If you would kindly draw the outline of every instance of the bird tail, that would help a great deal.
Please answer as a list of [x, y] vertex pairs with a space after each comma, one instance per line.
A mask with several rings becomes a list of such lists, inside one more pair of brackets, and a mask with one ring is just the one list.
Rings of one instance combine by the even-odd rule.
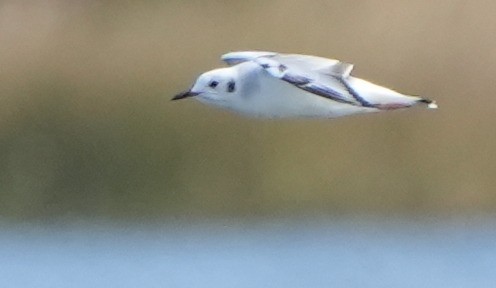
[[435, 101], [425, 98], [421, 98], [416, 102], [418, 103], [427, 104], [427, 108], [432, 109], [437, 109], [438, 107], [437, 103]]

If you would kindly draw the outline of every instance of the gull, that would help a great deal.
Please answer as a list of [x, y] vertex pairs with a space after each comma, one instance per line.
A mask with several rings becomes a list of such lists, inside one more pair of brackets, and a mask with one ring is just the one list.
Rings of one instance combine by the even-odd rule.
[[171, 100], [177, 100], [193, 97], [201, 102], [231, 110], [249, 116], [268, 118], [289, 118], [296, 117], [335, 118], [349, 115], [393, 110], [406, 108], [419, 105], [423, 105], [433, 109], [437, 108], [435, 101], [420, 97], [402, 94], [393, 90], [377, 85], [365, 80], [350, 75], [354, 65], [336, 60], [307, 55], [257, 51], [241, 51], [224, 54], [220, 58], [229, 66], [202, 73], [191, 88], [174, 96]]

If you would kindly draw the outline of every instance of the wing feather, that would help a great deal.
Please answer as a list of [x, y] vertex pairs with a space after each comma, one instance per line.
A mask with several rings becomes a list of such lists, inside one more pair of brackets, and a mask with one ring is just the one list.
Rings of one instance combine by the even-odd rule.
[[261, 57], [266, 57], [274, 59], [282, 64], [295, 69], [306, 71], [312, 71], [330, 75], [340, 75], [347, 78], [353, 69], [353, 65], [348, 63], [342, 62], [338, 60], [314, 56], [298, 54], [287, 54], [265, 51], [238, 51], [236, 52], [230, 52], [221, 56], [221, 60], [225, 62], [230, 66], [245, 62], [254, 60]]
[[347, 63], [336, 60], [313, 56], [297, 54], [283, 54], [274, 52], [260, 51], [241, 51], [237, 52], [232, 52], [222, 55], [221, 59], [229, 65], [236, 65], [240, 63], [251, 61], [256, 63], [272, 76], [282, 80], [298, 88], [313, 94], [338, 102], [357, 106], [368, 107], [375, 107], [358, 94], [356, 90], [348, 83], [348, 79], [353, 68], [352, 64]]
[[245, 62], [251, 61], [257, 58], [262, 57], [272, 57], [278, 54], [274, 52], [260, 51], [239, 51], [237, 52], [230, 52], [225, 54], [221, 56], [221, 60], [223, 61], [230, 66], [236, 65]]
[[282, 80], [298, 88], [316, 95], [327, 98], [334, 101], [358, 106], [373, 107], [355, 92], [346, 81], [346, 79], [340, 75], [321, 75], [317, 72], [305, 73], [300, 70], [302, 69], [293, 69], [281, 63], [275, 59], [270, 57], [261, 57], [251, 60], [256, 63], [272, 76]]

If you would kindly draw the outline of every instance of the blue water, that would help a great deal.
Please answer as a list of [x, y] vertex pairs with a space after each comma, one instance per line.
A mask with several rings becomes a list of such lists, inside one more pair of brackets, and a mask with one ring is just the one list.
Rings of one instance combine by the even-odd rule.
[[370, 287], [496, 287], [496, 226], [489, 221], [476, 224], [446, 223], [395, 223], [339, 221], [308, 221], [295, 222], [274, 222], [253, 224], [214, 223], [143, 225], [100, 225], [2, 226], [0, 232], [0, 287], [187, 287]]

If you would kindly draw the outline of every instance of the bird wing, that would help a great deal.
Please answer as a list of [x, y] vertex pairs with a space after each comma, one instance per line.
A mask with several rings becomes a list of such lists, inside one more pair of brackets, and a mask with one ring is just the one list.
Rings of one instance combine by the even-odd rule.
[[278, 53], [273, 52], [261, 51], [238, 51], [236, 52], [230, 52], [225, 54], [221, 56], [221, 60], [223, 61], [230, 66], [232, 66], [245, 62], [251, 61], [257, 58], [262, 57], [272, 57], [277, 55]]
[[347, 82], [354, 65], [336, 60], [313, 56], [294, 54], [281, 54], [273, 52], [249, 51], [235, 52], [228, 53], [222, 56], [222, 60], [230, 65], [234, 65], [245, 62], [251, 61], [257, 64], [273, 77], [280, 79], [298, 88], [308, 92], [337, 102], [364, 107], [374, 107], [374, 105], [369, 103], [358, 94]]
[[298, 54], [287, 54], [265, 51], [239, 51], [235, 52], [230, 52], [221, 56], [221, 60], [225, 62], [230, 66], [236, 65], [243, 62], [252, 61], [258, 58], [267, 57], [279, 62], [284, 65], [302, 70], [318, 72], [324, 74], [348, 77], [353, 69], [353, 65], [348, 63], [342, 62], [338, 60], [314, 56]]

